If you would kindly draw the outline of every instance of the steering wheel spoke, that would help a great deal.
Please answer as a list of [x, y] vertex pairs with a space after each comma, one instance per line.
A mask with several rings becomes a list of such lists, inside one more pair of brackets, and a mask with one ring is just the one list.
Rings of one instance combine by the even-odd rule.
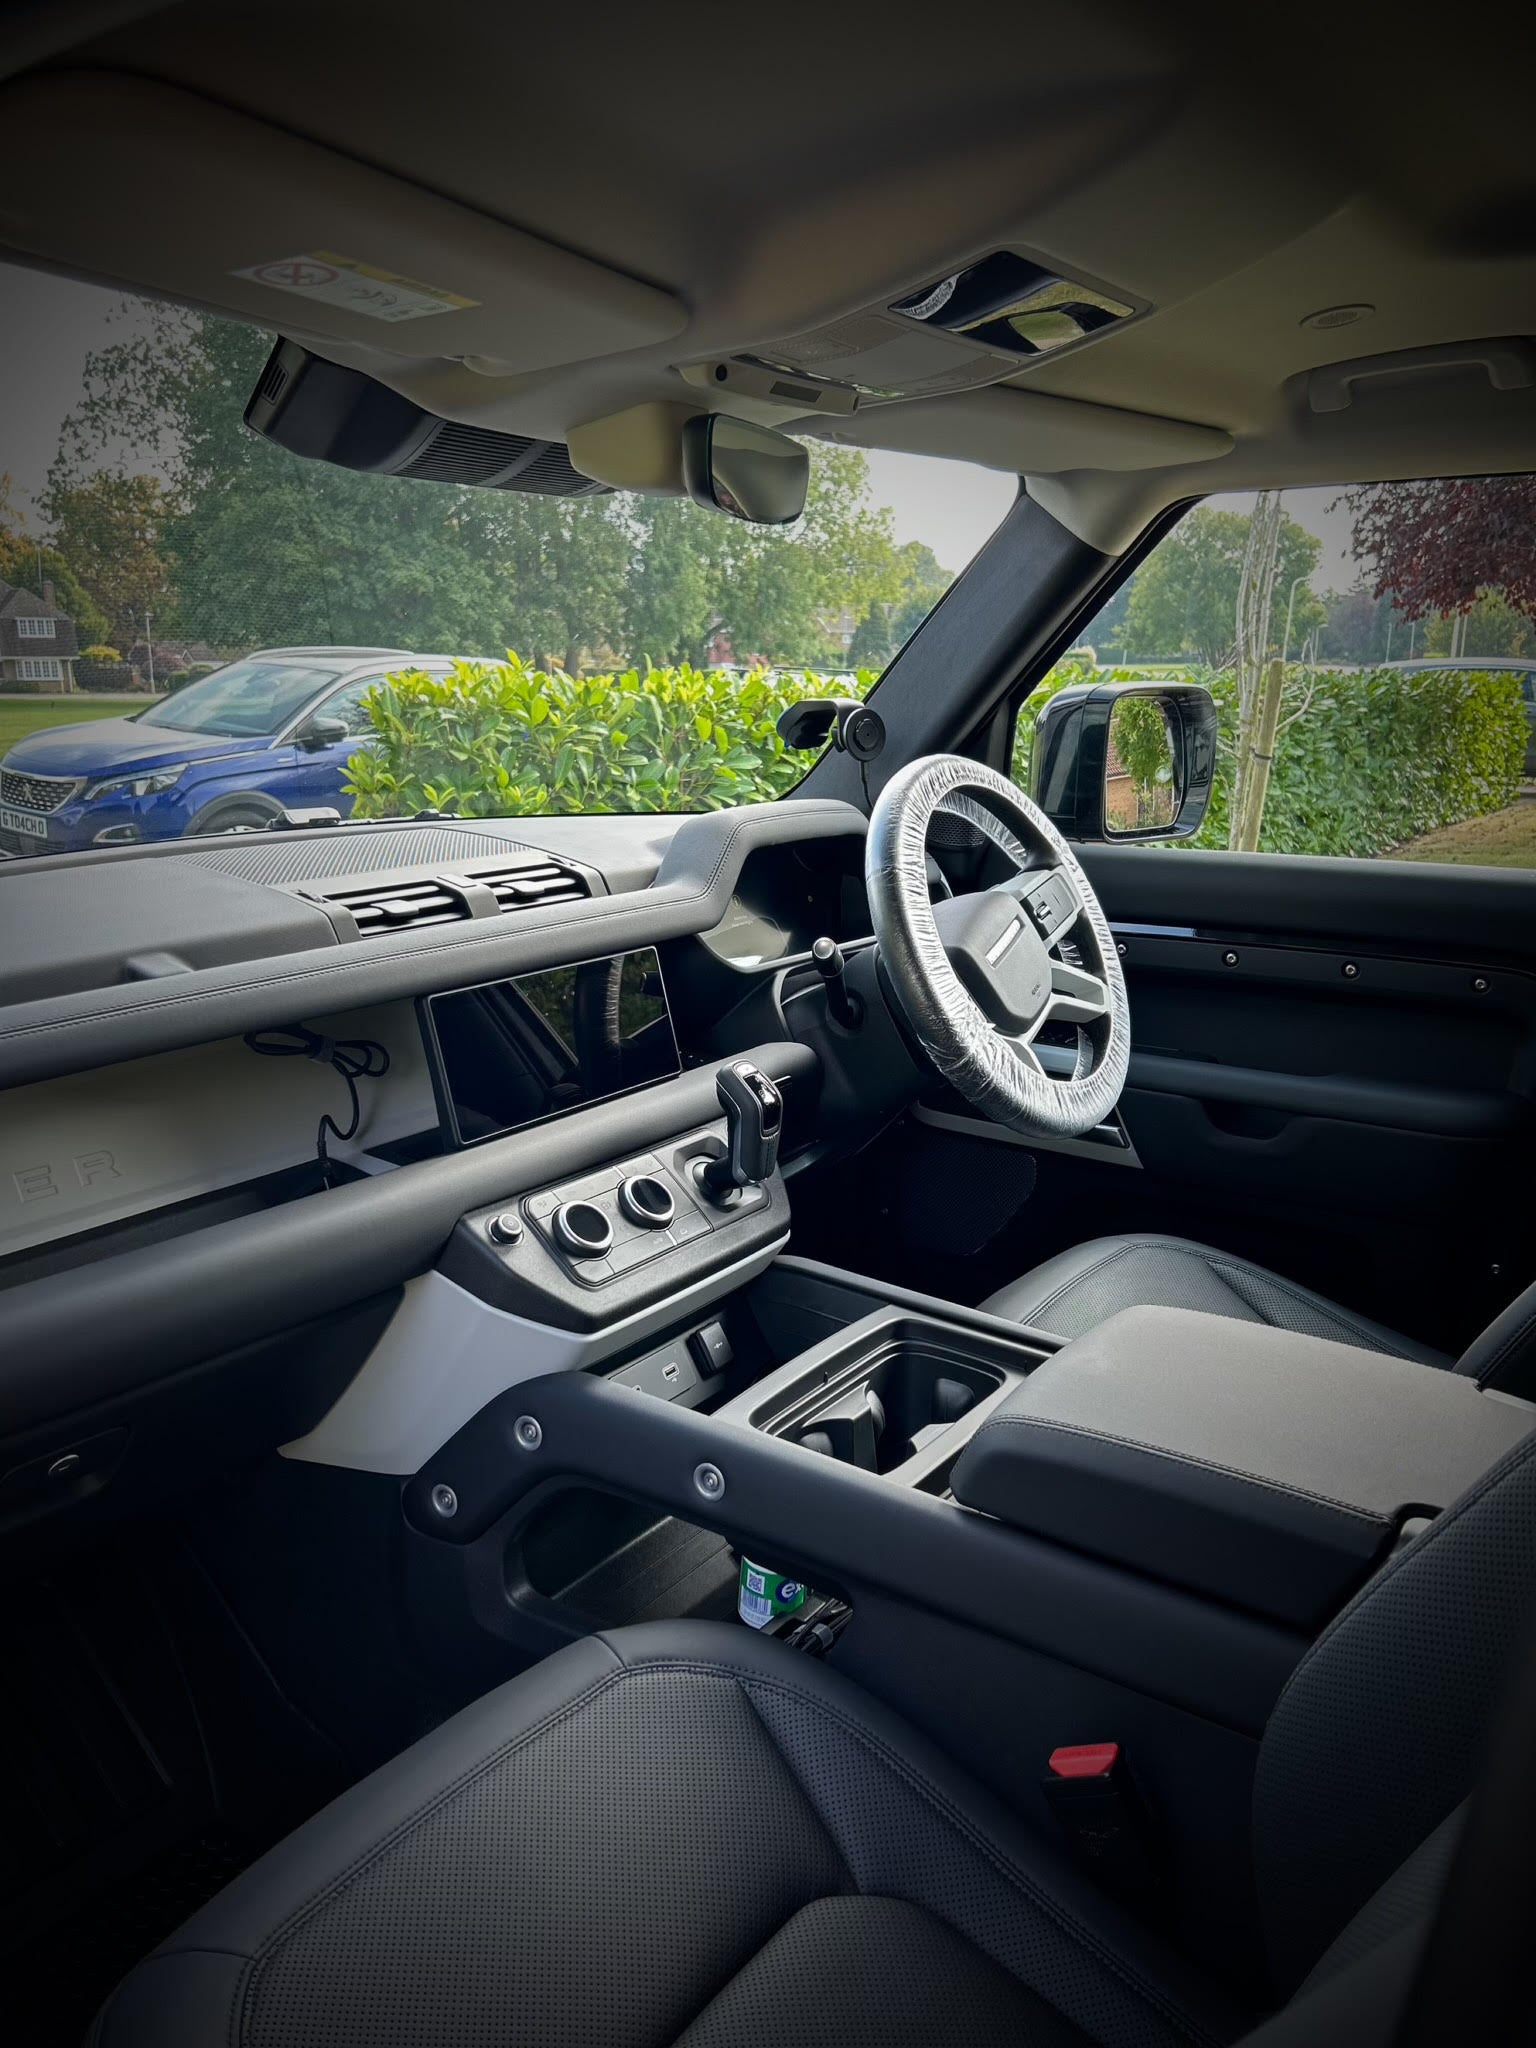
[[1051, 963], [1051, 992], [1035, 1030], [1049, 1021], [1085, 1025], [1096, 1023], [1110, 1014], [1112, 1005], [1109, 987], [1101, 977], [1054, 959]]

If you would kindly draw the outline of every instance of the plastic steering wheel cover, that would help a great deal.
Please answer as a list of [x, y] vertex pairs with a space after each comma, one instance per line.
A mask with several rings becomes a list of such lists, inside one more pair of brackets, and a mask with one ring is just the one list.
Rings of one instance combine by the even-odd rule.
[[[870, 819], [866, 849], [866, 881], [870, 911], [885, 973], [910, 1027], [939, 1074], [987, 1117], [1022, 1133], [1056, 1137], [1077, 1137], [1104, 1120], [1113, 1109], [1125, 1084], [1130, 1046], [1129, 1008], [1117, 951], [1101, 906], [1072, 850], [1043, 812], [1015, 785], [993, 769], [956, 756], [932, 755], [908, 763], [885, 784]], [[1024, 866], [1030, 841], [1043, 848], [1050, 866], [1063, 870], [1075, 891], [1080, 911], [1069, 929], [1089, 939], [1094, 972], [1104, 986], [1107, 1039], [1089, 1072], [1060, 1080], [1045, 1073], [1029, 1049], [1000, 1031], [961, 982], [940, 938], [929, 896], [925, 844], [930, 821], [940, 809], [963, 816]]]

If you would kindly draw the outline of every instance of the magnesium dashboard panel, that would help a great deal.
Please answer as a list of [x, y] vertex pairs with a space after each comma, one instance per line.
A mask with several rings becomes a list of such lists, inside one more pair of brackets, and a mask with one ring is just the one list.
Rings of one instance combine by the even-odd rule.
[[[318, 1121], [325, 1112], [344, 1122], [348, 1097], [341, 1077], [309, 1059], [258, 1059], [236, 1037], [67, 1075], [6, 1091], [0, 1120], [0, 1258], [314, 1161]], [[389, 1073], [361, 1084], [362, 1120], [355, 1147], [332, 1147], [339, 1158], [436, 1127], [433, 1093], [413, 1006], [405, 1002], [330, 1016], [323, 1021], [332, 1039], [372, 1039], [390, 1052]]]

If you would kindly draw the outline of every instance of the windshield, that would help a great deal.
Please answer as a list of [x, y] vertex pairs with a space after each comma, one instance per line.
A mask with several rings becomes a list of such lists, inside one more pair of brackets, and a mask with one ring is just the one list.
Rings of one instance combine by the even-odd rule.
[[235, 664], [189, 686], [138, 715], [140, 726], [164, 726], [195, 734], [241, 736], [271, 735], [291, 721], [319, 691], [338, 679], [337, 670], [252, 659]]
[[[440, 807], [468, 816], [703, 809], [776, 796], [795, 786], [812, 757], [784, 751], [774, 719], [798, 697], [864, 693], [1005, 514], [1018, 478], [969, 465], [812, 442], [808, 508], [790, 528], [753, 528], [680, 498], [533, 495], [353, 472], [297, 457], [248, 431], [241, 417], [274, 343], [271, 332], [3, 265], [8, 370], [0, 400], [0, 855], [38, 854], [263, 825], [296, 808], [367, 820]], [[178, 757], [175, 735], [277, 736], [309, 707], [322, 722], [279, 748]]]

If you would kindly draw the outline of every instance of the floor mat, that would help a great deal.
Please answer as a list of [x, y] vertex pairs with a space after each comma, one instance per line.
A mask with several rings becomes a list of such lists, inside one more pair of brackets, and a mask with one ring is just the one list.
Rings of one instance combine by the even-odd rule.
[[340, 1789], [348, 1775], [332, 1745], [293, 1710], [211, 1586], [175, 1538], [150, 1536], [5, 1593], [6, 1661], [0, 1704], [0, 1997], [8, 2038], [31, 2048], [76, 2048], [97, 2009], [127, 1969], [265, 1848]]

